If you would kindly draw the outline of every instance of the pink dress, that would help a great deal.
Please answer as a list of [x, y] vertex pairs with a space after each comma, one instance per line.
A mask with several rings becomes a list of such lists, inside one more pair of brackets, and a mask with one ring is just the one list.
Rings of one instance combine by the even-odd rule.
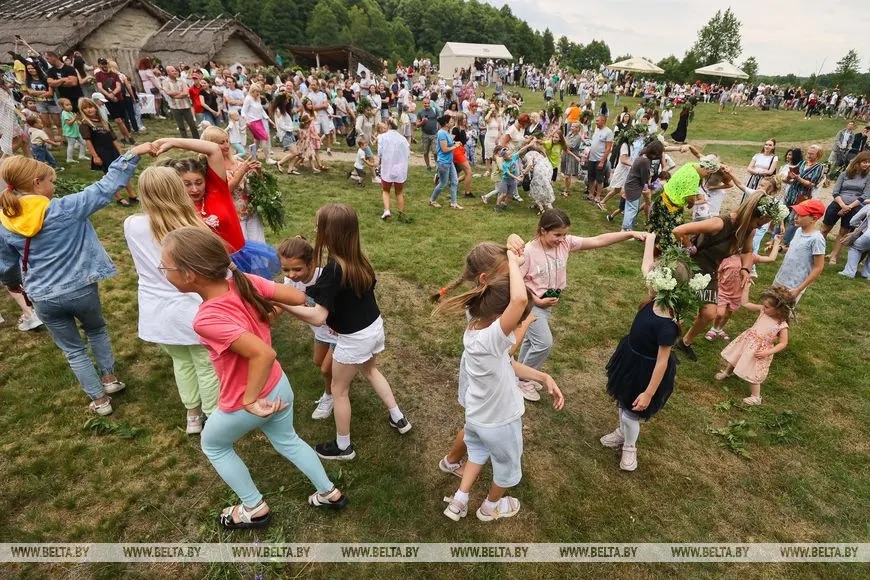
[[781, 330], [788, 327], [788, 323], [778, 321], [762, 312], [753, 325], [723, 349], [721, 355], [728, 363], [734, 367], [733, 373], [740, 378], [752, 384], [760, 384], [766, 379], [773, 356], [771, 355], [761, 358], [756, 358], [755, 353], [760, 350], [768, 350], [775, 345], [777, 336]]

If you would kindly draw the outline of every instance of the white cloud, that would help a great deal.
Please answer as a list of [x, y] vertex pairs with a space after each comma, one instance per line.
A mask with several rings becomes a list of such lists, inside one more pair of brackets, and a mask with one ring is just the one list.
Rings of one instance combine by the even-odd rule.
[[671, 53], [680, 58], [696, 39], [698, 30], [720, 9], [730, 7], [742, 24], [741, 35], [743, 51], [736, 64], [753, 55], [758, 60], [760, 74], [796, 74], [806, 76], [820, 69], [822, 73], [834, 71], [835, 63], [853, 47], [862, 58], [861, 69], [870, 68], [870, 48], [867, 41], [870, 24], [870, 11], [863, 0], [856, 2], [848, 0], [765, 0], [731, 0], [725, 5], [689, 0], [608, 0], [602, 2], [573, 2], [562, 0], [480, 0], [499, 7], [507, 3], [515, 15], [525, 20], [535, 29], [549, 28], [557, 39], [564, 35], [574, 42], [587, 43], [593, 39], [603, 40], [608, 44], [614, 57], [628, 53], [657, 61]]

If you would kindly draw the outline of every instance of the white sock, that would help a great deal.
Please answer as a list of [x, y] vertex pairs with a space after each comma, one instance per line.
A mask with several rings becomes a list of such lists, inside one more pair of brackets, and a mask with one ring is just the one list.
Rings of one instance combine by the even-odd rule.
[[483, 501], [483, 507], [489, 511], [495, 511], [498, 505], [498, 502], [492, 502], [487, 499]]
[[624, 437], [625, 438], [624, 445], [629, 446], [635, 446], [639, 435], [640, 424], [638, 420], [628, 417], [624, 409], [621, 414], [621, 426]]
[[405, 417], [401, 411], [398, 406], [388, 409], [389, 414], [394, 423]]
[[336, 434], [336, 440], [338, 448], [343, 451], [350, 447], [351, 443], [350, 435], [342, 435]]
[[502, 497], [499, 501], [498, 503], [499, 511], [503, 512], [507, 512], [511, 510], [511, 506], [507, 497]]
[[454, 499], [457, 501], [461, 502], [462, 504], [466, 504], [468, 503], [469, 495], [467, 492], [462, 492], [461, 490], [457, 490], [454, 495]]

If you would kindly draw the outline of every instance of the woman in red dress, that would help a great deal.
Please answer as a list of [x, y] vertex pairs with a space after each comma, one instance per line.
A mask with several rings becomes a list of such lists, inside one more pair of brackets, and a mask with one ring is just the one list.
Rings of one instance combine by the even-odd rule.
[[233, 197], [227, 183], [225, 162], [219, 144], [196, 139], [165, 138], [155, 141], [160, 153], [173, 149], [181, 149], [199, 153], [198, 157], [169, 160], [164, 164], [175, 169], [183, 181], [187, 192], [203, 221], [224, 240], [235, 264], [240, 270], [271, 279], [281, 267], [275, 249], [265, 243], [254, 240], [245, 240]]

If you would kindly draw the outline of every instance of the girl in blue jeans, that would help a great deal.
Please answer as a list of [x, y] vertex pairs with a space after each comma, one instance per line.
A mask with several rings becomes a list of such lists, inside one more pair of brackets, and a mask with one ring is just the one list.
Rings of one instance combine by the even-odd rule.
[[452, 119], [445, 115], [438, 119], [439, 130], [437, 134], [436, 158], [437, 164], [437, 183], [430, 197], [429, 205], [436, 208], [441, 207], [437, 200], [442, 189], [449, 183], [451, 199], [450, 207], [454, 209], [463, 209], [457, 201], [458, 175], [453, 160], [454, 150], [465, 147], [463, 143], [455, 143], [447, 129]]
[[218, 409], [209, 417], [201, 436], [202, 449], [220, 476], [241, 499], [241, 503], [225, 508], [219, 516], [219, 523], [226, 529], [259, 528], [266, 526], [271, 519], [271, 513], [244, 463], [232, 448], [235, 442], [254, 429], [261, 429], [275, 449], [294, 464], [317, 488], [307, 500], [314, 507], [340, 508], [347, 504], [347, 499], [330, 481], [314, 450], [298, 436], [293, 427], [293, 392], [271, 346], [270, 317], [274, 311], [274, 304], [301, 305], [306, 303], [306, 296], [297, 289], [239, 271], [231, 261], [223, 240], [208, 229], [199, 227], [184, 227], [172, 231], [164, 238], [160, 269], [171, 284], [181, 291], [199, 294], [203, 301], [194, 319], [193, 327], [208, 350], [220, 383]]
[[[104, 416], [113, 412], [110, 395], [126, 388], [114, 374], [114, 358], [102, 311], [97, 282], [115, 275], [116, 270], [89, 220], [93, 214], [110, 203], [117, 191], [127, 185], [139, 161], [139, 155], [157, 152], [151, 143], [144, 143], [127, 152], [112, 163], [102, 179], [77, 193], [55, 199], [55, 172], [48, 164], [20, 156], [10, 156], [0, 167], [0, 178], [7, 185], [0, 195], [0, 281], [13, 292], [21, 293], [24, 286], [35, 311], [64, 355], [82, 388], [91, 400], [90, 411]], [[99, 369], [99, 375], [88, 355], [87, 344], [91, 347]], [[81, 338], [78, 323], [86, 333], [87, 345]]]

